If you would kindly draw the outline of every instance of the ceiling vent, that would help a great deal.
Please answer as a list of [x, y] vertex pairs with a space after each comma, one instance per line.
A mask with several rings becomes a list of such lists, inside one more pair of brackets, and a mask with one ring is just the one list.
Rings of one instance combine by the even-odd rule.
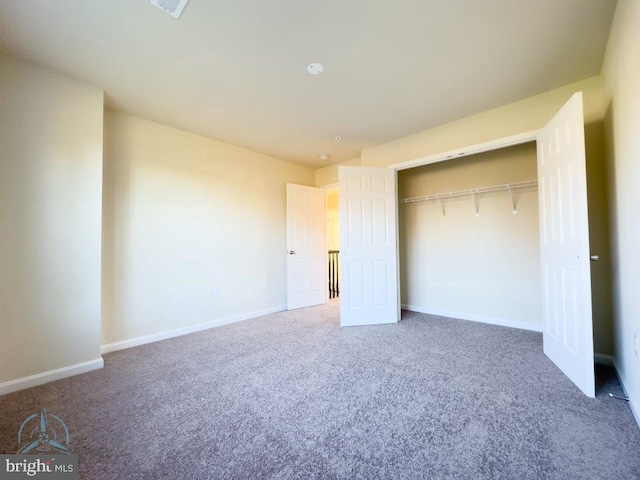
[[150, 3], [155, 6], [156, 6], [172, 16], [177, 19], [180, 17], [185, 7], [189, 0], [151, 0]]

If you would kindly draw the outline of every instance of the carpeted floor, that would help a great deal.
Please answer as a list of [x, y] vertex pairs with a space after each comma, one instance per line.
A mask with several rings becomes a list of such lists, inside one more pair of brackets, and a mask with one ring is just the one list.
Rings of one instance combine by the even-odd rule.
[[625, 402], [607, 396], [608, 392], [622, 394], [612, 369], [598, 368], [598, 398], [588, 399], [542, 354], [541, 334], [408, 312], [399, 325], [339, 328], [337, 301], [324, 306], [276, 314], [183, 337], [105, 355], [105, 369], [0, 397], [0, 453], [14, 453], [17, 449], [17, 431], [26, 416], [44, 407], [64, 420], [70, 429], [72, 452], [79, 455], [81, 479], [285, 479], [289, 478], [366, 479], [635, 479], [640, 478], [640, 432]]

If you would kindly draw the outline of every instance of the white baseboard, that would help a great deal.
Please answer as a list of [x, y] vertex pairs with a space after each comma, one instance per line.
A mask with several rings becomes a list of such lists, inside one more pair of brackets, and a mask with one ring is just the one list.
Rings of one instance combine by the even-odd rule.
[[629, 390], [625, 384], [625, 380], [621, 374], [621, 370], [616, 360], [614, 356], [613, 362], [616, 372], [618, 379], [625, 394], [629, 399], [628, 404], [636, 422], [640, 429], [640, 412], [636, 406], [633, 400], [629, 395]]
[[238, 322], [286, 310], [286, 306], [281, 306], [260, 311], [252, 312], [235, 316], [204, 323], [143, 336], [127, 340], [106, 344], [101, 347], [101, 353], [103, 354], [164, 340], [189, 334]]
[[401, 308], [411, 311], [428, 314], [447, 317], [456, 319], [465, 320], [513, 328], [528, 330], [538, 332], [542, 332], [542, 325], [524, 322], [518, 322], [496, 318], [450, 311], [403, 304]]
[[0, 384], [0, 395], [4, 395], [17, 391], [41, 385], [46, 383], [103, 368], [104, 362], [102, 358], [100, 358], [90, 361], [53, 370], [13, 380]]

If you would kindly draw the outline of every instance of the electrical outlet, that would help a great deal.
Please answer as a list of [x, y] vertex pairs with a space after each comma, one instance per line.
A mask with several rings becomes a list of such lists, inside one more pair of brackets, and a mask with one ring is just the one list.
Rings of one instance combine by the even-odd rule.
[[262, 280], [260, 283], [260, 288], [262, 289], [266, 289], [266, 280]]
[[214, 287], [212, 290], [213, 297], [214, 296], [216, 297], [220, 296], [220, 288], [218, 287]]
[[637, 331], [635, 332], [634, 333], [634, 348], [635, 354], [637, 357], [640, 356], [640, 339]]

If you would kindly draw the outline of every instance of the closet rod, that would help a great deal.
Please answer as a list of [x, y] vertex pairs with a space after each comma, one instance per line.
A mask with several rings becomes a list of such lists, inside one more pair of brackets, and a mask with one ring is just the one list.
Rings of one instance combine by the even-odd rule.
[[465, 190], [415, 197], [400, 199], [398, 203], [411, 203], [435, 200], [439, 201], [443, 199], [479, 194], [484, 193], [503, 191], [511, 191], [515, 189], [537, 186], [538, 184], [537, 180], [532, 180], [528, 181], [525, 181], [487, 187], [483, 187]]

